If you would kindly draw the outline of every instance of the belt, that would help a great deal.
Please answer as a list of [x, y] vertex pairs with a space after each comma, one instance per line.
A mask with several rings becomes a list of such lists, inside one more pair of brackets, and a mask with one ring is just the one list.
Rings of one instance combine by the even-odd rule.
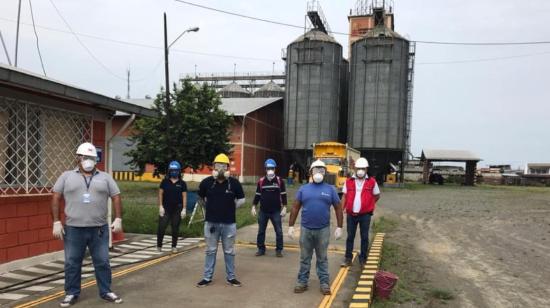
[[369, 211], [371, 212], [363, 213], [347, 213], [350, 215], [354, 217], [366, 215], [372, 215], [373, 213], [373, 211]]

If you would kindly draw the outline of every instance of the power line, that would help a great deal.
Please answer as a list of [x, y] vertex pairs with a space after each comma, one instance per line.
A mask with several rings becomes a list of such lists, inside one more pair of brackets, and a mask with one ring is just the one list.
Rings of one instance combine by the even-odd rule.
[[483, 58], [476, 59], [456, 60], [445, 61], [427, 62], [418, 62], [414, 64], [416, 65], [428, 65], [451, 64], [458, 64], [467, 63], [482, 62], [486, 62], [502, 60], [510, 59], [527, 57], [534, 56], [550, 54], [550, 50], [546, 52], [535, 53], [527, 54], [515, 55], [499, 57]]
[[[257, 61], [268, 62], [273, 62], [275, 59], [252, 57], [246, 57], [231, 55], [224, 54], [210, 53], [188, 50], [180, 49], [170, 49], [173, 51], [181, 53], [215, 57], [236, 59], [243, 60]], [[143, 43], [126, 41], [122, 40], [113, 39], [85, 33], [75, 32], [79, 37], [85, 37], [97, 40], [109, 42], [124, 45], [133, 46], [152, 49], [163, 50], [163, 47]], [[71, 32], [55, 28], [40, 25], [36, 25], [37, 28], [39, 28], [50, 31], [67, 34], [73, 34]], [[0, 17], [0, 20], [2, 20], [15, 23], [16, 21], [6, 18]], [[21, 22], [22, 25], [32, 26], [32, 24]]]
[[[494, 46], [517, 45], [537, 45], [550, 44], [550, 41], [535, 41], [513, 42], [459, 42], [439, 41], [417, 40], [412, 40], [412, 41], [420, 44], [443, 45], [454, 45], [477, 46]], [[213, 11], [238, 17], [284, 26], [303, 29], [304, 27], [302, 26], [280, 22], [263, 18], [256, 17], [239, 13], [227, 11], [194, 3], [182, 0], [176, 0], [174, 1], [193, 6], [198, 7], [203, 9]], [[342, 32], [330, 31], [329, 33], [341, 35], [349, 36], [352, 34]]]
[[36, 45], [40, 61], [41, 65], [44, 75], [44, 76], [48, 77], [47, 76], [44, 65], [43, 60], [40, 49], [39, 42], [38, 34], [36, 30], [34, 17], [32, 5], [32, 1], [30, 0], [29, 1], [29, 3], [31, 16], [33, 27], [34, 32], [36, 39]]
[[86, 51], [95, 62], [99, 65], [107, 72], [113, 76], [121, 80], [125, 80], [127, 79], [118, 75], [112, 71], [95, 56], [91, 51], [81, 40], [78, 35], [74, 32], [72, 28], [65, 18], [63, 16], [55, 4], [53, 0], [49, 0], [49, 1], [52, 5], [56, 11], [58, 15], [62, 20], [66, 26], [69, 30], [74, 36], [79, 43]]

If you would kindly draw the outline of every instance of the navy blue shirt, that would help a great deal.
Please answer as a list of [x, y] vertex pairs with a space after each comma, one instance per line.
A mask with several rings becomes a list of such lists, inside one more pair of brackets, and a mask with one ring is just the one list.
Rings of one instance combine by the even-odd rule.
[[236, 222], [236, 207], [235, 200], [244, 198], [244, 192], [241, 184], [237, 179], [230, 177], [222, 182], [220, 184], [214, 177], [210, 176], [200, 182], [198, 194], [201, 198], [206, 198], [205, 207], [205, 219], [207, 222], [220, 223], [226, 223], [228, 224]]
[[340, 200], [337, 191], [333, 186], [323, 182], [319, 184], [315, 183], [309, 183], [301, 186], [296, 195], [296, 199], [302, 204], [301, 225], [302, 226], [308, 229], [320, 229], [329, 226], [330, 222], [330, 212], [331, 206], [335, 206], [339, 204]]
[[281, 204], [287, 206], [287, 195], [285, 185], [283, 180], [282, 180], [277, 176], [271, 180], [267, 179], [267, 177], [262, 177], [258, 183], [257, 186], [255, 197], [253, 201], [253, 205], [261, 204], [260, 209], [264, 212], [269, 213], [273, 213], [281, 210]]
[[187, 186], [185, 182], [181, 178], [174, 183], [168, 178], [164, 178], [160, 184], [159, 188], [163, 190], [163, 207], [168, 211], [173, 211], [179, 209], [183, 207], [183, 200], [182, 193], [187, 191]]

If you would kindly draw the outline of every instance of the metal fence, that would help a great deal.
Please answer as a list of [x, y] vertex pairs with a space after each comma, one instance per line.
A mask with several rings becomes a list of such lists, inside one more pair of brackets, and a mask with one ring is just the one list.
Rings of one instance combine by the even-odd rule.
[[91, 140], [92, 133], [91, 116], [48, 107], [44, 107], [33, 103], [9, 97], [0, 96], [0, 194], [25, 194], [48, 193], [62, 172], [74, 168], [76, 156], [75, 151], [80, 143]]

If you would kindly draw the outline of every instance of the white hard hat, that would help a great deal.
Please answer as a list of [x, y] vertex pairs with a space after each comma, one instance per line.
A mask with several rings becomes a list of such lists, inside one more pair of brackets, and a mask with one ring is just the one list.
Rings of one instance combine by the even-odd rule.
[[355, 163], [355, 168], [365, 168], [369, 167], [369, 164], [366, 158], [360, 157]]
[[78, 148], [76, 152], [77, 155], [79, 155], [97, 157], [97, 153], [96, 148], [93, 144], [86, 142], [87, 143], [82, 143]]
[[316, 167], [321, 167], [326, 169], [326, 166], [324, 162], [318, 159], [318, 160], [315, 161], [311, 164], [310, 169], [310, 170]]

